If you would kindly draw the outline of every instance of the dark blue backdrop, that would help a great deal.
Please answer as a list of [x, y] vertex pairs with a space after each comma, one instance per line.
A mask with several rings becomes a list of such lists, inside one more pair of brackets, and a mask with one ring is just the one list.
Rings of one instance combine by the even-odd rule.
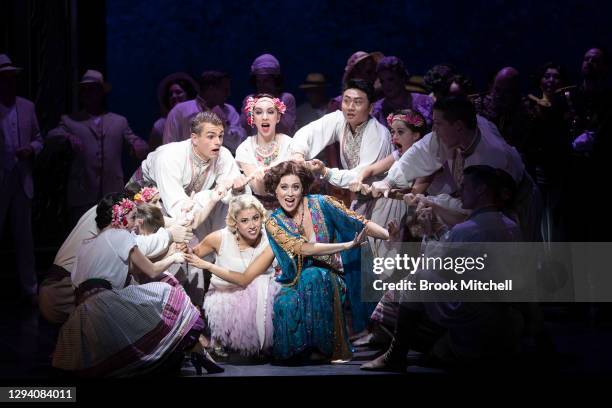
[[[480, 89], [485, 88], [488, 77], [502, 66], [513, 65], [526, 75], [538, 64], [551, 59], [562, 62], [576, 76], [584, 49], [593, 43], [608, 45], [612, 38], [609, 26], [612, 4], [605, 1], [536, 1], [524, 2], [500, 0], [456, 1], [448, 0], [372, 1], [335, 1], [313, 0], [307, 2], [277, 1], [119, 0], [107, 0], [107, 75], [114, 88], [109, 98], [110, 109], [127, 116], [136, 132], [146, 138], [153, 122], [158, 116], [157, 84], [166, 74], [181, 70], [196, 76], [204, 69], [222, 69], [232, 74], [232, 93], [230, 100], [236, 107], [249, 90], [248, 77], [251, 62], [259, 53], [270, 52], [278, 57], [285, 76], [286, 89], [302, 99], [297, 87], [309, 71], [320, 71], [327, 75], [331, 84], [330, 93], [337, 94], [343, 69], [348, 56], [356, 50], [379, 50], [388, 55], [399, 55], [412, 73], [422, 74], [435, 63], [452, 62], [472, 78]], [[525, 91], [529, 84], [524, 74]]]

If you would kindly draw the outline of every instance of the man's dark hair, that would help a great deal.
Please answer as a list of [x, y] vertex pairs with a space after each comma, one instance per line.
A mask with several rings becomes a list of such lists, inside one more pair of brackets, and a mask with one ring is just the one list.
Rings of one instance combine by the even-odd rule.
[[464, 169], [464, 176], [470, 176], [475, 183], [486, 186], [493, 196], [499, 209], [503, 209], [511, 207], [517, 192], [517, 184], [509, 173], [503, 170], [494, 168], [487, 165], [473, 165]]
[[426, 88], [437, 96], [444, 96], [448, 95], [450, 85], [452, 84], [453, 77], [456, 73], [456, 68], [450, 64], [438, 64], [428, 70], [424, 77], [424, 83]]
[[450, 96], [443, 98], [437, 99], [433, 106], [433, 109], [442, 112], [444, 119], [452, 123], [457, 121], [461, 121], [470, 129], [476, 129], [477, 122], [476, 117], [476, 111], [474, 106], [466, 96]]
[[565, 69], [562, 65], [555, 62], [550, 61], [543, 64], [537, 68], [533, 76], [533, 83], [538, 90], [540, 86], [542, 78], [548, 69], [555, 69], [559, 72], [561, 81], [560, 87], [566, 86], [567, 78], [567, 73]]
[[583, 55], [590, 50], [595, 49], [599, 50], [602, 53], [603, 61], [606, 65], [609, 65], [610, 60], [609, 59], [610, 54], [607, 48], [601, 44], [593, 44], [593, 45], [589, 47], [584, 51]]
[[344, 86], [343, 93], [349, 89], [355, 89], [359, 90], [363, 92], [367, 95], [369, 105], [370, 104], [374, 103], [375, 94], [373, 85], [366, 81], [361, 79], [349, 79]]
[[207, 90], [211, 87], [220, 84], [224, 80], [229, 80], [230, 78], [229, 74], [224, 72], [218, 71], [204, 71], [201, 76], [199, 81], [200, 91], [201, 93]]

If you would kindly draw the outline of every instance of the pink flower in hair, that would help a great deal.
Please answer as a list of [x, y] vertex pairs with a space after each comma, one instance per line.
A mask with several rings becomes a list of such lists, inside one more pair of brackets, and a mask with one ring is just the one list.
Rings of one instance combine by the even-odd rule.
[[124, 199], [112, 207], [112, 217], [111, 226], [117, 228], [124, 227], [128, 225], [128, 221], [127, 217], [130, 212], [135, 208], [135, 204], [132, 200]]
[[276, 108], [279, 112], [280, 114], [284, 114], [286, 111], [286, 105], [279, 98], [275, 98], [274, 97], [273, 102]]
[[387, 123], [388, 123], [389, 127], [391, 127], [393, 122], [394, 117], [393, 113], [392, 113], [388, 115], [386, 119]]
[[399, 120], [403, 121], [408, 124], [419, 128], [424, 126], [425, 122], [421, 116], [415, 113], [410, 113], [406, 114], [395, 114], [397, 115], [392, 114], [388, 115], [387, 119], [387, 123], [391, 126], [394, 120]]
[[251, 96], [249, 96], [246, 101], [244, 111], [247, 116], [247, 123], [252, 127], [254, 127], [253, 114], [253, 110], [255, 105], [257, 101], [257, 99]]
[[[256, 104], [260, 98], [256, 98], [249, 96], [245, 103], [244, 111], [247, 116], [247, 123], [252, 127], [254, 127], [254, 115], [253, 111]], [[277, 110], [282, 116], [286, 111], [286, 106], [279, 98], [275, 98], [271, 100]]]
[[137, 203], [148, 203], [152, 201], [152, 199], [160, 192], [154, 187], [144, 187], [141, 191], [134, 196], [134, 201]]

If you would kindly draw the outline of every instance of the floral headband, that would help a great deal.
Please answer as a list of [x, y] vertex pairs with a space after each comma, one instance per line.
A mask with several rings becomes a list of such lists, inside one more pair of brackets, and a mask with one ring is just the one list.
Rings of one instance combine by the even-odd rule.
[[138, 193], [134, 196], [134, 200], [137, 204], [144, 203], [149, 203], [159, 192], [157, 188], [153, 187], [143, 187], [145, 188], [141, 189], [139, 193]]
[[128, 221], [127, 216], [136, 206], [134, 202], [128, 199], [124, 199], [117, 204], [113, 205], [112, 210], [112, 218], [111, 225], [116, 228], [124, 227], [128, 225]]
[[399, 120], [403, 121], [408, 124], [417, 127], [421, 127], [424, 125], [424, 121], [421, 116], [414, 113], [409, 113], [407, 114], [389, 114], [387, 117], [387, 122], [390, 128], [394, 120]]
[[253, 111], [256, 104], [260, 99], [270, 99], [279, 113], [284, 114], [286, 110], [286, 105], [278, 98], [273, 99], [268, 97], [255, 98], [251, 96], [249, 96], [246, 101], [244, 111], [247, 116], [247, 123], [252, 127], [254, 127]]

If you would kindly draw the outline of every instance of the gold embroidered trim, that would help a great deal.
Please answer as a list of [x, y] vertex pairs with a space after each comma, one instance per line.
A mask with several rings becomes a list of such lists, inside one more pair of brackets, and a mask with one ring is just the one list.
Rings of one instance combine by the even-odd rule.
[[[294, 286], [300, 278], [303, 263], [302, 246], [306, 241], [304, 237], [294, 237], [289, 235], [281, 228], [273, 217], [270, 217], [266, 223], [266, 229], [283, 250], [289, 255], [294, 265], [296, 272], [294, 279], [289, 283], [284, 286]], [[297, 255], [297, 264], [294, 260]]]
[[332, 273], [330, 276], [333, 288], [333, 303], [334, 325], [334, 340], [332, 360], [350, 360], [352, 357], [352, 352], [348, 346], [348, 342], [346, 338], [346, 327], [345, 325], [343, 308], [340, 297], [340, 290], [336, 276]]
[[346, 207], [344, 204], [334, 197], [326, 195], [323, 197], [331, 204], [338, 209], [343, 212], [348, 216], [352, 218], [356, 219], [365, 224], [369, 221], [363, 215], [359, 214], [352, 210]]

